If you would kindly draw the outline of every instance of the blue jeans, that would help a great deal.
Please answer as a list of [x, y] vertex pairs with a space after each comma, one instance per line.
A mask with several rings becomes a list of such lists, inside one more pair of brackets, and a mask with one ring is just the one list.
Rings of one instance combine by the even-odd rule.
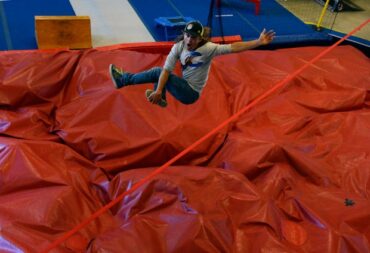
[[[166, 100], [166, 89], [171, 94], [178, 100], [184, 104], [191, 104], [197, 101], [199, 97], [199, 93], [191, 88], [189, 84], [188, 84], [186, 80], [171, 73], [170, 74], [168, 80], [163, 90], [162, 94], [162, 98]], [[157, 88], [159, 77], [163, 68], [157, 67], [153, 68], [139, 73], [133, 74], [125, 72], [122, 76], [121, 80], [124, 86], [130, 85], [134, 85], [148, 83], [154, 83], [154, 90]]]

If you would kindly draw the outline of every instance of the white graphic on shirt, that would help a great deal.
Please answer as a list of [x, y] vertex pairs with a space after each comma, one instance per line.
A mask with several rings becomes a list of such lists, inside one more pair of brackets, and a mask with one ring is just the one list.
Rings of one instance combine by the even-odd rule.
[[188, 66], [190, 67], [194, 67], [196, 68], [202, 65], [203, 63], [202, 58], [202, 54], [196, 51], [190, 51], [183, 59], [181, 62], [182, 68], [183, 70], [187, 68]]

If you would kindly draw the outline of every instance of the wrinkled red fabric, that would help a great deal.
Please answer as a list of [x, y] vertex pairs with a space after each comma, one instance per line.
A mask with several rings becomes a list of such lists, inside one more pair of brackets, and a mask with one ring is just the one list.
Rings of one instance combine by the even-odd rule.
[[[340, 46], [319, 60], [280, 89], [183, 157], [174, 164], [56, 248], [55, 252], [332, 252], [370, 252], [370, 59], [351, 46]], [[185, 106], [168, 94], [168, 105], [165, 109], [147, 102], [143, 92], [153, 84], [114, 89], [108, 73], [108, 64], [113, 63], [132, 73], [163, 65], [169, 46], [153, 43], [150, 53], [147, 46], [116, 47], [78, 51], [11, 51], [0, 54], [0, 252], [39, 252], [158, 167], [166, 162], [320, 53], [323, 47], [292, 48], [269, 51], [256, 50], [221, 56], [214, 59], [207, 85], [198, 102]], [[178, 65], [174, 72], [181, 73]]]
[[[96, 190], [90, 185], [91, 178], [95, 178], [97, 173], [101, 173], [97, 166], [80, 155], [67, 146], [51, 141], [37, 141], [5, 137], [0, 137], [1, 149], [1, 161], [0, 216], [1, 236], [0, 245], [1, 252], [37, 252], [44, 248], [55, 238], [56, 234], [66, 231], [102, 207], [102, 203]], [[91, 238], [95, 237], [98, 232], [104, 231], [115, 223], [114, 217], [107, 213], [96, 220], [87, 228], [71, 238], [72, 243], [75, 237], [79, 238], [77, 249], [86, 248]], [[63, 250], [56, 252], [70, 252], [76, 249], [76, 245], [67, 241], [62, 246]]]

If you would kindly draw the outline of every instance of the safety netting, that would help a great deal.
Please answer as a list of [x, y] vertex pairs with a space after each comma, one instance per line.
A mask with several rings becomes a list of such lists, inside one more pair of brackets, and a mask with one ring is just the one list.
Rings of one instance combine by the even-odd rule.
[[[129, 253], [188, 252], [370, 252], [370, 59], [351, 46], [338, 46], [278, 90], [193, 149], [161, 173], [157, 175], [49, 252], [125, 252]], [[113, 63], [133, 73], [164, 64], [168, 45], [152, 44], [150, 51], [121, 46], [83, 51], [16, 51], [0, 52], [0, 252], [39, 252], [155, 170], [321, 52], [322, 46], [272, 50], [254, 50], [214, 58], [207, 86], [196, 104], [183, 105], [169, 95], [166, 109], [149, 103], [143, 94], [152, 84], [131, 86], [115, 90], [108, 73], [108, 65]], [[180, 73], [179, 65], [174, 72]]]

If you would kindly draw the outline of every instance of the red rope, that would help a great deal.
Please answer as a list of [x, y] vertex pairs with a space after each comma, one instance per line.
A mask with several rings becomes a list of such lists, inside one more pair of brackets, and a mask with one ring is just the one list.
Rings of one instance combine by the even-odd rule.
[[369, 19], [363, 23], [356, 28], [334, 44], [324, 50], [319, 54], [300, 68], [288, 76], [254, 100], [208, 133], [160, 167], [152, 172], [132, 186], [132, 188], [122, 193], [106, 205], [104, 206], [72, 229], [56, 240], [51, 243], [47, 248], [42, 251], [42, 253], [46, 253], [55, 248], [83, 228], [88, 225], [88, 224], [118, 203], [127, 195], [133, 192], [159, 174], [167, 168], [176, 161], [192, 150], [204, 141], [230, 123], [238, 118], [242, 114], [253, 107], [261, 101], [283, 86], [290, 81], [313, 63], [332, 50], [342, 42], [350, 36], [362, 28], [368, 23], [370, 22], [370, 19]]

